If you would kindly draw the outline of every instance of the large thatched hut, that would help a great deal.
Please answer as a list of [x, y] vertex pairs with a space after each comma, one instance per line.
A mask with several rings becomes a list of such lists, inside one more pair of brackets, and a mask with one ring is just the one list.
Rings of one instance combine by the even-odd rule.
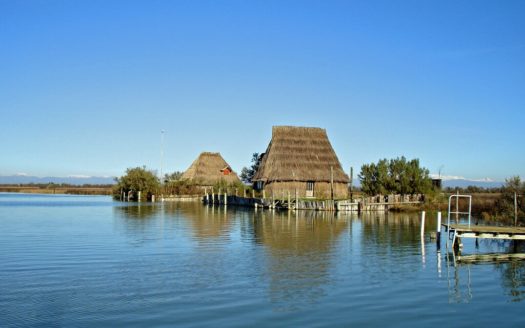
[[324, 129], [318, 128], [283, 126], [275, 126], [272, 132], [272, 139], [262, 159], [258, 170], [253, 179], [254, 187], [259, 190], [263, 189], [268, 193], [280, 196], [289, 192], [294, 196], [296, 191], [299, 197], [332, 198], [347, 198], [349, 178], [343, 170], [341, 165]]
[[237, 175], [219, 153], [203, 152], [199, 156], [183, 174], [181, 179], [187, 181], [194, 185], [205, 188], [206, 187], [212, 187], [219, 183], [232, 184], [241, 183], [241, 182]]

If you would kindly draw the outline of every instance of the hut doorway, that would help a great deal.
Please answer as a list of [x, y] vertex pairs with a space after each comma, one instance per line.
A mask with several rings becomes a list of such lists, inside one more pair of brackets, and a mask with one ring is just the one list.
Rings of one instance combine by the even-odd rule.
[[315, 182], [313, 181], [308, 181], [306, 184], [306, 197], [313, 198], [314, 196], [314, 190]]

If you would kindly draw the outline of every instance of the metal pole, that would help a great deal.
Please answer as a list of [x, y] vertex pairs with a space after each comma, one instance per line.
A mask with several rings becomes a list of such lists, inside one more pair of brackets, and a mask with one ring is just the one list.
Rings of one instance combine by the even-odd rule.
[[162, 185], [163, 177], [163, 167], [164, 149], [163, 151], [164, 145], [164, 135], [165, 131], [163, 130], [161, 130], [161, 156], [160, 171], [160, 175], [161, 183]]

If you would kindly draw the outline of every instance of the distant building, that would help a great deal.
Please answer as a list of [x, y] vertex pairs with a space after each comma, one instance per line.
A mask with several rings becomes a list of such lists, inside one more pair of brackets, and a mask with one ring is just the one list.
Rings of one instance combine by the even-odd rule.
[[212, 187], [221, 181], [228, 184], [237, 183], [241, 184], [241, 182], [237, 175], [219, 153], [203, 152], [199, 156], [185, 172], [182, 176], [182, 180], [185, 180], [197, 186], [203, 187]]
[[434, 188], [439, 190], [442, 189], [442, 179], [440, 178], [433, 178], [432, 181], [432, 185]]
[[283, 126], [275, 126], [272, 132], [272, 140], [262, 158], [259, 168], [253, 179], [255, 189], [267, 191], [267, 195], [273, 193], [276, 197], [289, 192], [294, 196], [297, 190], [298, 197], [311, 197], [329, 199], [333, 196], [335, 198], [348, 198], [348, 184], [350, 180], [343, 170], [341, 165], [324, 129], [318, 128]]

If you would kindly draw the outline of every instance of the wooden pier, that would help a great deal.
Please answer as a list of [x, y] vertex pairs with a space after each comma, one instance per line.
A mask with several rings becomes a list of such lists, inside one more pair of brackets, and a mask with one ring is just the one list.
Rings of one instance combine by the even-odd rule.
[[448, 231], [449, 237], [452, 241], [452, 249], [458, 249], [461, 244], [461, 238], [497, 239], [502, 240], [525, 240], [525, 227], [512, 227], [490, 226], [473, 225], [449, 224], [445, 224], [441, 225]]

